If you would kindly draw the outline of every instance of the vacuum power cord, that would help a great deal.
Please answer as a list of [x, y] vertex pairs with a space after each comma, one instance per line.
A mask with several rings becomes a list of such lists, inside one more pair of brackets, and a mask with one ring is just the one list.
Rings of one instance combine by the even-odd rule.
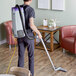
[[[16, 51], [16, 43], [15, 45], [14, 51], [9, 63], [8, 67], [6, 71], [6, 74], [8, 74], [12, 61]], [[14, 41], [16, 42], [16, 40]]]

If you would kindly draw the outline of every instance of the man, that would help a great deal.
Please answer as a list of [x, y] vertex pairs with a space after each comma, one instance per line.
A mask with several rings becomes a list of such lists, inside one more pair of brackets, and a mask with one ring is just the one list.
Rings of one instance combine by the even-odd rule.
[[[29, 65], [29, 70], [31, 71], [32, 75], [33, 76], [34, 76], [34, 39], [32, 40], [28, 39], [26, 35], [25, 37], [21, 38], [18, 38], [18, 67], [24, 67], [24, 57], [25, 47], [27, 46], [28, 53]], [[29, 6], [30, 4], [32, 1], [33, 0], [24, 0], [24, 2], [23, 6], [28, 6], [25, 10], [26, 10], [26, 17], [27, 23], [26, 28], [29, 36], [33, 36], [33, 32], [32, 31], [36, 32], [40, 40], [42, 37], [40, 33], [34, 24], [35, 13], [33, 8]], [[29, 30], [29, 31], [28, 32], [28, 30]]]

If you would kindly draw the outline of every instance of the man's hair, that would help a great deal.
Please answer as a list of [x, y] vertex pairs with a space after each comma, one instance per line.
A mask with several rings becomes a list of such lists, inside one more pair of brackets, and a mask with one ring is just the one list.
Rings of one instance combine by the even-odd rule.
[[26, 2], [30, 0], [22, 0]]

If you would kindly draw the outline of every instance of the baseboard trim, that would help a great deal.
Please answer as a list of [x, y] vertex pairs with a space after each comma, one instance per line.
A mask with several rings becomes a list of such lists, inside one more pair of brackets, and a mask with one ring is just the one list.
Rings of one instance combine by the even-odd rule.
[[0, 45], [2, 45], [2, 44], [6, 43], [6, 39], [1, 41], [0, 40]]

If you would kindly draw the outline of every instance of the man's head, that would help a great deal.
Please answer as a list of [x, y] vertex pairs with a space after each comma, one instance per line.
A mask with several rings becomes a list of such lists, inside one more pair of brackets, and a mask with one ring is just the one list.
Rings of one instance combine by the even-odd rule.
[[31, 0], [23, 0], [25, 4], [26, 3], [30, 3], [29, 4], [33, 1]]

